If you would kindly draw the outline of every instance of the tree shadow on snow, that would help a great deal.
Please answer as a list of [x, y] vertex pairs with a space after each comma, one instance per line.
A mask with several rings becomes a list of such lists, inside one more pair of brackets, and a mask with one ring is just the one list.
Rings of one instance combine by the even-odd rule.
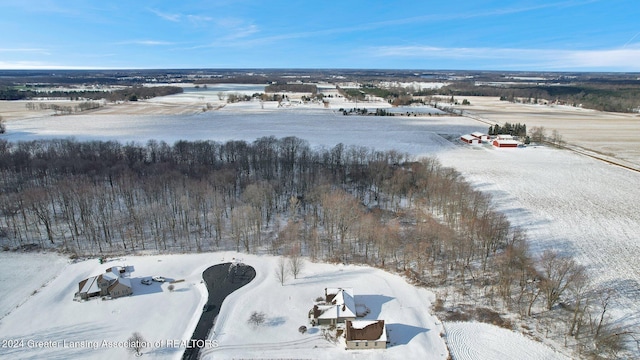
[[272, 318], [268, 318], [264, 325], [272, 327], [283, 325], [286, 321], [286, 318], [282, 317], [274, 317]]
[[394, 324], [386, 324], [388, 338], [390, 346], [407, 345], [413, 338], [422, 333], [430, 332], [430, 330], [425, 328], [402, 324], [396, 323]]

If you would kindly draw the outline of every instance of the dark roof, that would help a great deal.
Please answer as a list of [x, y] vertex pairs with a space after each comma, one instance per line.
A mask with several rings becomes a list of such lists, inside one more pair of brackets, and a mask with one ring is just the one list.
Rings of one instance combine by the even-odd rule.
[[346, 320], [346, 332], [345, 336], [347, 341], [358, 340], [367, 340], [374, 341], [379, 339], [382, 337], [384, 330], [384, 320], [379, 320], [368, 325], [362, 328], [353, 328], [352, 321]]

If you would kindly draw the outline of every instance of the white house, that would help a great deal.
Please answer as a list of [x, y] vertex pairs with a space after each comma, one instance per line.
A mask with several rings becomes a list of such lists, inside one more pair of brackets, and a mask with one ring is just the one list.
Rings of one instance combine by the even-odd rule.
[[356, 320], [356, 309], [353, 291], [351, 288], [325, 288], [325, 303], [314, 305], [313, 309], [309, 312], [309, 316], [313, 325], [335, 325], [339, 323], [343, 323], [348, 320]]

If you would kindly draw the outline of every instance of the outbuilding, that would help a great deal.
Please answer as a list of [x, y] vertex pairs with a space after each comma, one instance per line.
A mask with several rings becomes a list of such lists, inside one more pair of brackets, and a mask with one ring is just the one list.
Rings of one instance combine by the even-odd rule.
[[478, 132], [474, 132], [470, 134], [470, 135], [476, 138], [480, 139], [480, 141], [489, 141], [489, 135], [482, 133]]
[[493, 141], [493, 145], [500, 148], [517, 148], [519, 143], [518, 142], [518, 141], [507, 139], [496, 139]]
[[480, 144], [481, 140], [473, 135], [468, 134], [466, 135], [461, 136], [461, 140], [466, 143], [468, 144], [477, 145], [475, 144]]

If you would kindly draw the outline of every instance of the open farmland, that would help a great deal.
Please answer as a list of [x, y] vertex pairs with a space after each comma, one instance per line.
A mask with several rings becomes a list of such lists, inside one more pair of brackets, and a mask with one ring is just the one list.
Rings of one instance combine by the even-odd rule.
[[[214, 90], [208, 90], [211, 94], [203, 99], [183, 94], [123, 106], [115, 105], [84, 115], [13, 119], [7, 123], [8, 133], [5, 137], [12, 141], [72, 136], [82, 140], [94, 139], [145, 142], [150, 139], [172, 142], [181, 139], [194, 140], [205, 139], [224, 141], [232, 139], [252, 141], [261, 136], [295, 136], [308, 140], [313, 147], [330, 147], [336, 144], [367, 146], [382, 150], [395, 149], [416, 156], [436, 156], [444, 165], [456, 168], [478, 189], [492, 194], [495, 206], [507, 215], [510, 221], [526, 230], [534, 255], [549, 249], [556, 249], [573, 256], [587, 268], [595, 284], [616, 291], [617, 295], [611, 315], [621, 323], [639, 326], [640, 269], [635, 264], [635, 256], [640, 250], [640, 215], [636, 201], [640, 194], [640, 173], [614, 166], [591, 158], [565, 151], [541, 146], [513, 149], [496, 149], [488, 146], [468, 147], [455, 140], [462, 134], [477, 131], [486, 131], [487, 124], [470, 118], [449, 116], [391, 117], [342, 116], [336, 109], [355, 105], [340, 99], [326, 109], [319, 104], [278, 108], [276, 104], [251, 102], [226, 105], [217, 110], [196, 111], [208, 101], [218, 104]], [[517, 122], [559, 130], [567, 142], [572, 143], [571, 128], [576, 136], [584, 129], [579, 125], [588, 120], [571, 121], [573, 114], [594, 113], [590, 120], [597, 123], [599, 116], [615, 118], [619, 114], [606, 114], [584, 110], [500, 103], [509, 107], [495, 113], [490, 113], [491, 107], [486, 105], [487, 113], [483, 113], [473, 105], [469, 109], [492, 122]], [[608, 155], [638, 164], [639, 146], [627, 141], [623, 133], [613, 133], [607, 136]], [[161, 110], [162, 116], [143, 115], [167, 107], [173, 109], [191, 109], [185, 113]], [[632, 130], [634, 115], [620, 115]], [[597, 134], [589, 133], [586, 139], [599, 139]], [[589, 142], [575, 143], [588, 149]], [[472, 104], [481, 103], [480, 99], [471, 99]], [[615, 135], [620, 135], [621, 145]]]
[[460, 106], [465, 110], [486, 120], [491, 123], [525, 123], [529, 129], [536, 127], [544, 127], [548, 136], [556, 129], [562, 137], [568, 144], [589, 150], [636, 169], [640, 169], [640, 146], [638, 142], [640, 135], [640, 115], [636, 113], [612, 113], [561, 105], [546, 105], [518, 104], [500, 100], [496, 97], [465, 97], [471, 102], [471, 106]]

